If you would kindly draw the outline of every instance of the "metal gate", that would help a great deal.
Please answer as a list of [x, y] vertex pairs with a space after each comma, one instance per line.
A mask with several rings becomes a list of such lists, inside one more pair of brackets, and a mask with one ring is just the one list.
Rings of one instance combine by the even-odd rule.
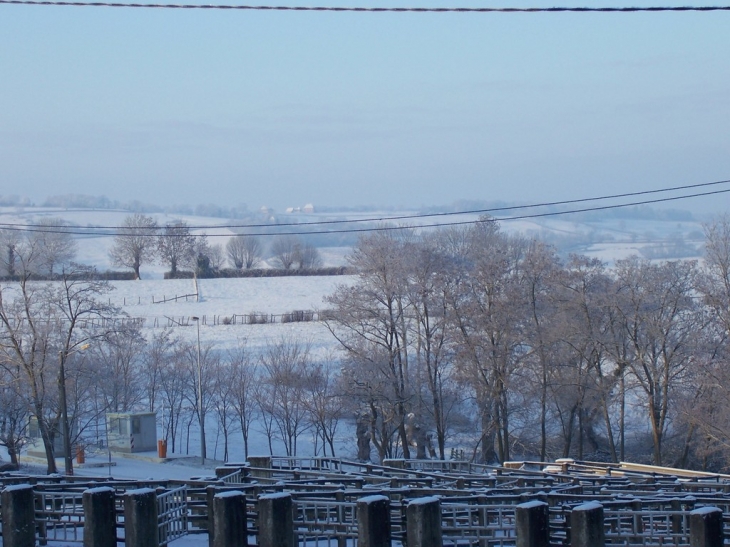
[[35, 491], [35, 515], [38, 531], [39, 543], [44, 546], [47, 541], [83, 542], [84, 513], [83, 508], [83, 492], [73, 492], [51, 491], [41, 492]]
[[185, 536], [188, 532], [188, 510], [187, 485], [173, 490], [171, 490], [157, 496], [158, 516], [158, 543], [161, 547], [180, 537]]

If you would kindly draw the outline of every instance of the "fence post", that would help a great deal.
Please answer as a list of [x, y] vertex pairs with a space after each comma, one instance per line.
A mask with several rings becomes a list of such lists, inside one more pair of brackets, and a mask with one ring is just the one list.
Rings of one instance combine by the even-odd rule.
[[293, 519], [293, 506], [291, 494], [287, 493], [273, 493], [259, 496], [259, 547], [294, 547], [295, 541]]
[[681, 513], [680, 514], [682, 508], [680, 500], [677, 498], [673, 498], [675, 499], [670, 500], [671, 511], [674, 513], [671, 518], [672, 526], [672, 534], [680, 534], [682, 530], [682, 525], [683, 517]]
[[84, 535], [83, 542], [84, 547], [116, 547], [116, 524], [115, 501], [115, 490], [110, 487], [99, 487], [85, 490], [82, 496], [84, 519], [83, 531]]
[[128, 491], [124, 494], [124, 515], [125, 547], [159, 547], [157, 493], [152, 488], [142, 488]]
[[373, 495], [361, 498], [357, 500], [357, 510], [358, 534], [357, 547], [391, 547], [390, 501], [387, 496], [379, 495]]
[[207, 515], [208, 545], [214, 547], [215, 531], [214, 513], [215, 509], [214, 500], [218, 487], [215, 485], [208, 485], [206, 488], [206, 502], [208, 510]]
[[270, 456], [248, 456], [248, 462], [252, 468], [259, 468], [257, 469], [252, 469], [251, 476], [255, 478], [271, 478], [272, 474], [270, 470], [272, 466], [272, 460]]
[[437, 497], [430, 496], [415, 499], [408, 503], [406, 510], [406, 541], [407, 547], [442, 547], [443, 544], [442, 537], [440, 501]]
[[721, 509], [716, 507], [705, 507], [694, 510], [690, 513], [690, 547], [722, 547], [724, 539], [723, 534], [723, 514]]
[[4, 547], [35, 547], [35, 512], [33, 486], [28, 484], [9, 486], [3, 489], [0, 495], [0, 503], [3, 526], [2, 539]]
[[549, 543], [549, 507], [547, 503], [536, 501], [531, 501], [520, 504], [516, 506], [516, 547], [548, 547]]
[[239, 547], [247, 544], [247, 522], [245, 493], [238, 491], [228, 491], [216, 494], [213, 501], [214, 523], [214, 532], [213, 547]]
[[604, 510], [602, 505], [597, 502], [589, 502], [573, 508], [570, 518], [570, 529], [571, 547], [604, 547], [605, 543], [604, 518]]

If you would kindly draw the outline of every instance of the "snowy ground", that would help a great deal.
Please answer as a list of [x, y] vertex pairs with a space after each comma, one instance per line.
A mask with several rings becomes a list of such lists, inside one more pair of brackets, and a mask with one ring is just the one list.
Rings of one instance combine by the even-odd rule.
[[355, 278], [351, 276], [209, 279], [199, 280], [200, 301], [191, 298], [152, 304], [152, 298], [158, 300], [195, 293], [192, 280], [149, 280], [114, 282], [115, 289], [108, 297], [111, 303], [119, 306], [131, 317], [144, 318], [147, 331], [173, 325], [176, 335], [191, 340], [197, 336], [196, 324], [189, 319], [194, 316], [200, 318], [200, 338], [202, 344], [210, 344], [219, 349], [233, 348], [239, 340], [246, 339], [247, 347], [255, 353], [270, 342], [290, 337], [310, 344], [313, 352], [321, 355], [336, 348], [335, 340], [322, 323], [316, 322], [256, 324], [252, 325], [221, 325], [222, 318], [258, 312], [277, 315], [299, 310], [317, 310], [327, 308], [324, 297], [334, 292], [337, 286], [351, 284]]
[[[108, 453], [104, 450], [97, 451], [87, 451], [85, 464], [78, 464], [74, 459], [74, 475], [88, 477], [112, 477], [116, 479], [166, 479], [187, 480], [194, 477], [215, 476], [215, 468], [224, 464], [220, 460], [207, 459], [202, 466], [200, 456], [186, 456], [182, 454], [169, 454], [166, 460], [158, 459], [156, 452], [146, 452], [131, 454]], [[32, 457], [25, 455], [21, 457], [21, 471], [41, 475], [46, 473], [46, 464], [44, 458]], [[59, 470], [64, 470], [64, 462], [62, 458], [57, 458], [57, 466]], [[3, 450], [2, 459], [7, 460], [7, 453]]]

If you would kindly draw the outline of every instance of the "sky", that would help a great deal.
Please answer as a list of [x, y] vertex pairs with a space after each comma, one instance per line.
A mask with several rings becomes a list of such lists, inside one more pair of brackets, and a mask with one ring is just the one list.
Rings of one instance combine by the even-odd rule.
[[[551, 201], [730, 179], [730, 12], [602, 14], [348, 13], [149, 9], [0, 5], [0, 195], [20, 194], [39, 202], [49, 195], [76, 193], [170, 205], [180, 203], [285, 207], [291, 206], [440, 205], [462, 200]], [[598, 2], [527, 0], [390, 0], [278, 0], [281, 5], [517, 6], [594, 5]], [[628, 3], [604, 2], [599, 5], [721, 5], [720, 0], [632, 0]], [[729, 198], [725, 195], [683, 202], [682, 206], [726, 210]]]

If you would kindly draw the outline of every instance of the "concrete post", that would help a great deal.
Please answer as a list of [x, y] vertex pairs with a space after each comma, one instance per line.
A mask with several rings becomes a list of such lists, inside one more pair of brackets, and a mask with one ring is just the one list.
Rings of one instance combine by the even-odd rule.
[[258, 468], [251, 470], [251, 476], [254, 478], [271, 478], [272, 474], [271, 471], [265, 471], [272, 468], [272, 460], [270, 456], [249, 456], [248, 459], [251, 468]]
[[208, 547], [213, 547], [214, 545], [215, 532], [214, 519], [214, 498], [217, 492], [217, 487], [214, 485], [207, 485], [206, 490], [207, 518], [208, 542]]
[[723, 515], [722, 510], [716, 507], [704, 507], [692, 511], [690, 514], [690, 547], [722, 547], [724, 538], [723, 535]]
[[125, 547], [159, 547], [157, 494], [155, 490], [150, 488], [144, 488], [127, 491], [124, 495], [124, 515]]
[[0, 502], [3, 526], [2, 541], [4, 547], [35, 547], [35, 510], [33, 486], [28, 484], [7, 486], [0, 494]]
[[84, 525], [83, 529], [84, 535], [83, 543], [84, 547], [116, 547], [116, 524], [115, 501], [115, 490], [110, 487], [98, 487], [83, 491], [82, 502], [84, 514]]
[[680, 534], [682, 530], [682, 523], [683, 517], [680, 513], [681, 509], [681, 501], [676, 498], [671, 500], [670, 499], [670, 504], [672, 512], [677, 513], [671, 516], [672, 528], [672, 534]]
[[402, 459], [383, 459], [382, 464], [384, 466], [403, 470], [408, 468], [406, 460]]
[[604, 517], [604, 510], [602, 505], [597, 502], [590, 502], [574, 507], [571, 513], [570, 522], [570, 529], [571, 547], [605, 547]]
[[412, 500], [407, 506], [406, 513], [407, 547], [443, 547], [442, 536], [440, 501], [438, 497], [425, 497]]
[[361, 498], [357, 500], [357, 510], [358, 536], [357, 547], [391, 547], [390, 499], [386, 496], [380, 495], [373, 495]]
[[291, 495], [287, 493], [262, 494], [258, 499], [259, 513], [259, 547], [295, 547], [295, 540], [293, 520], [293, 504]]
[[216, 494], [213, 499], [214, 523], [214, 534], [213, 547], [239, 547], [248, 543], [247, 530], [246, 500], [243, 491], [229, 491]]
[[516, 505], [516, 547], [548, 547], [549, 543], [549, 508], [548, 504], [538, 501], [531, 501]]

